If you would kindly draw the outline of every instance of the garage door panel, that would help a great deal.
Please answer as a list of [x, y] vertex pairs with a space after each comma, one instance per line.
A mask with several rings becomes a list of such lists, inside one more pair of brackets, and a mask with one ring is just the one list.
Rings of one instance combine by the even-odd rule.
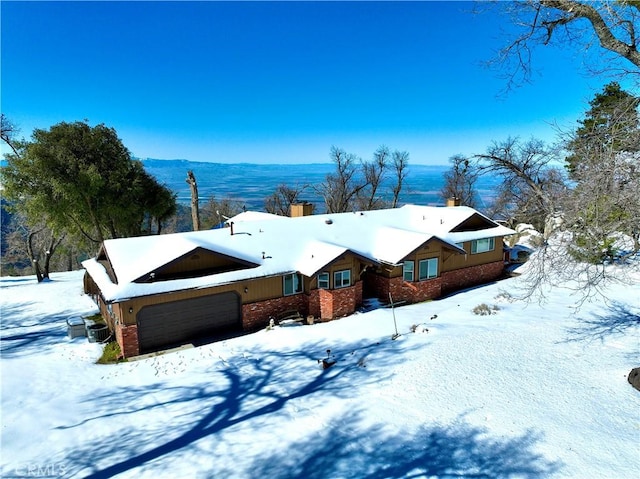
[[159, 349], [165, 346], [187, 342], [204, 336], [234, 329], [241, 329], [241, 313], [239, 296], [232, 292], [146, 306], [142, 308], [137, 314], [138, 336], [141, 351], [147, 352]]

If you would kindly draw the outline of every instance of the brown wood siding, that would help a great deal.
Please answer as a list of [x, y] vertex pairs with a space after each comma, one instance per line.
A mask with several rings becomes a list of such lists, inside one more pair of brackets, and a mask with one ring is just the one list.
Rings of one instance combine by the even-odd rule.
[[476, 266], [489, 263], [492, 263], [503, 259], [503, 241], [502, 237], [496, 237], [494, 250], [483, 253], [471, 254], [471, 242], [465, 242], [463, 246], [467, 254], [463, 255], [454, 254], [448, 255], [445, 252], [441, 267], [441, 271], [444, 272], [452, 271], [463, 268]]
[[219, 272], [232, 271], [252, 267], [245, 263], [226, 256], [215, 253], [202, 248], [198, 248], [190, 253], [178, 259], [159, 268], [155, 272], [157, 278], [192, 277], [205, 274], [210, 274], [214, 272]]
[[320, 270], [319, 270], [317, 274], [308, 279], [308, 288], [304, 288], [307, 293], [311, 290], [318, 289], [317, 280], [318, 273], [329, 273], [330, 289], [334, 289], [334, 273], [340, 271], [349, 270], [351, 273], [351, 285], [353, 285], [360, 280], [359, 275], [360, 271], [364, 267], [361, 261], [355, 256], [351, 254], [345, 254], [340, 257]]

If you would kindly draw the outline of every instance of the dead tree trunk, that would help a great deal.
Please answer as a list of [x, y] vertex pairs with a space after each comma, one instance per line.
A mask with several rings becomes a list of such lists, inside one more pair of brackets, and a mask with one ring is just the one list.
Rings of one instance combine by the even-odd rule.
[[188, 170], [188, 175], [186, 181], [190, 186], [191, 194], [191, 208], [193, 228], [194, 231], [198, 231], [200, 228], [200, 221], [198, 199], [198, 192], [196, 179], [194, 174], [192, 170]]

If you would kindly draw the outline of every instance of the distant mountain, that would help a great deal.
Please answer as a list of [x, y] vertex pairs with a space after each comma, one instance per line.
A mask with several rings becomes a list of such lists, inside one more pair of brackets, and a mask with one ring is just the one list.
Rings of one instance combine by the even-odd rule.
[[[264, 206], [264, 199], [275, 191], [278, 185], [285, 184], [292, 186], [305, 184], [316, 185], [324, 181], [327, 174], [334, 171], [335, 165], [331, 163], [321, 164], [264, 164], [236, 163], [232, 164], [220, 163], [196, 162], [185, 160], [170, 160], [146, 159], [142, 161], [147, 171], [177, 194], [179, 202], [186, 203], [190, 201], [190, 190], [185, 180], [188, 170], [193, 170], [198, 182], [199, 195], [203, 201], [213, 195], [218, 199], [229, 198], [245, 202], [247, 209], [262, 210]], [[445, 165], [410, 165], [400, 202], [430, 205], [439, 205], [444, 204], [439, 192], [444, 184], [443, 174], [449, 167]], [[496, 180], [484, 178], [477, 185], [481, 197], [486, 200], [494, 195]], [[312, 189], [308, 189], [304, 200], [317, 204], [322, 212], [322, 200]], [[381, 194], [390, 196], [391, 181], [389, 179]]]
[[[190, 200], [190, 190], [186, 181], [187, 171], [192, 170], [198, 182], [199, 196], [203, 202], [213, 195], [218, 199], [228, 198], [244, 202], [247, 209], [262, 210], [264, 206], [264, 199], [275, 191], [278, 185], [285, 184], [292, 186], [305, 184], [316, 185], [324, 181], [327, 174], [334, 171], [335, 165], [331, 163], [305, 164], [279, 164], [221, 163], [199, 162], [182, 159], [161, 159], [148, 158], [140, 160], [150, 174], [177, 194], [178, 202], [187, 204]], [[439, 192], [444, 184], [443, 174], [449, 167], [445, 165], [415, 165], [409, 164], [409, 171], [400, 202], [429, 205], [439, 205], [444, 204]], [[481, 200], [486, 203], [495, 196], [495, 190], [498, 180], [494, 178], [481, 178], [478, 182], [477, 187]], [[310, 188], [303, 199], [318, 205], [322, 211], [322, 199]], [[383, 188], [382, 194], [389, 194], [390, 183]], [[0, 165], [6, 165], [6, 160], [0, 160]]]

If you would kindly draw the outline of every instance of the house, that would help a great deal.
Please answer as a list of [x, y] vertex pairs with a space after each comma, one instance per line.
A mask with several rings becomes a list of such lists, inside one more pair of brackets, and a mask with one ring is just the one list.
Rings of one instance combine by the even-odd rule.
[[407, 205], [402, 208], [334, 214], [310, 215], [306, 205], [295, 205], [290, 217], [247, 211], [227, 221], [228, 227], [214, 230], [105, 240], [96, 258], [85, 261], [85, 292], [93, 296], [126, 357], [138, 355], [228, 331], [252, 331], [263, 327], [289, 310], [324, 321], [354, 313], [368, 296], [410, 303], [433, 299], [456, 290], [496, 279], [503, 273], [503, 236], [514, 233], [471, 208], [462, 206], [438, 207]]

